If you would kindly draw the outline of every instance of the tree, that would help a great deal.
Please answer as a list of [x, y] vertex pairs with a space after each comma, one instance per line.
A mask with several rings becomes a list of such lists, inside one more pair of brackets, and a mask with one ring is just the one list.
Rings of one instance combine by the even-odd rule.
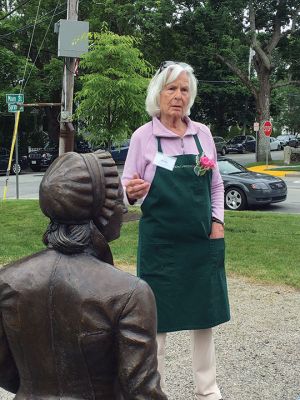
[[89, 52], [83, 57], [80, 66], [84, 73], [81, 79], [82, 89], [76, 94], [76, 102], [78, 102], [77, 115], [79, 121], [85, 126], [89, 141], [96, 145], [110, 144], [124, 140], [135, 129], [147, 119], [144, 102], [146, 90], [152, 69], [151, 65], [144, 60], [141, 52], [136, 47], [137, 40], [131, 36], [121, 36], [105, 30], [101, 33], [93, 33]]
[[[209, 11], [200, 1], [150, 0], [138, 0], [134, 2], [135, 8], [135, 19], [130, 21], [136, 24], [135, 34], [141, 37], [140, 48], [147, 59], [157, 67], [164, 60], [173, 60], [187, 62], [191, 64], [199, 81], [197, 98], [192, 110], [191, 117], [210, 125], [215, 134], [226, 136], [230, 126], [237, 123], [247, 129], [252, 125], [254, 110], [254, 101], [249, 98], [247, 91], [230, 70], [215, 59], [213, 50], [208, 46], [213, 40], [205, 21], [209, 17]], [[220, 23], [218, 36], [222, 28]]]
[[[240, 80], [247, 88], [255, 100], [256, 108], [256, 117], [261, 127], [258, 137], [257, 160], [262, 161], [265, 156], [267, 141], [262, 130], [263, 122], [270, 119], [271, 94], [274, 89], [293, 84], [299, 83], [299, 73], [295, 67], [295, 62], [291, 59], [284, 58], [287, 48], [299, 43], [300, 20], [299, 16], [300, 8], [298, 0], [256, 1], [257, 0], [217, 1], [212, 0], [205, 3], [210, 16], [206, 21], [211, 25], [210, 34], [215, 40], [212, 45], [216, 58], [226, 65]], [[248, 71], [248, 59], [246, 49], [254, 49], [253, 64], [255, 72], [251, 77]], [[215, 37], [217, 31], [222, 32], [219, 38]], [[222, 31], [218, 30], [221, 23]], [[284, 48], [280, 47], [284, 42]]]
[[[61, 102], [62, 75], [63, 61], [57, 58], [57, 37], [53, 28], [57, 19], [64, 18], [66, 14], [66, 5], [59, 4], [56, 0], [44, 0], [40, 6], [38, 0], [13, 0], [0, 3], [0, 19], [2, 11], [2, 19], [0, 23], [0, 38], [3, 49], [0, 53], [0, 65], [5, 65], [11, 60], [12, 67], [8, 70], [13, 79], [7, 79], [4, 70], [0, 66], [0, 80], [5, 86], [0, 93], [0, 104], [5, 102], [5, 93], [18, 93], [24, 90], [25, 102]], [[60, 109], [48, 107], [44, 110], [39, 107], [39, 120], [46, 113], [47, 130], [51, 138], [58, 140], [59, 131], [58, 114]], [[20, 131], [26, 129], [28, 139], [32, 133], [33, 117], [31, 113], [32, 109], [27, 108], [22, 114]], [[0, 125], [7, 126], [7, 120], [13, 120], [5, 114], [0, 117]]]
[[277, 93], [277, 97], [276, 101], [278, 102], [280, 109], [280, 113], [274, 122], [275, 127], [277, 127], [279, 132], [285, 128], [290, 132], [294, 134], [300, 134], [300, 88], [292, 86], [288, 88], [283, 88]]

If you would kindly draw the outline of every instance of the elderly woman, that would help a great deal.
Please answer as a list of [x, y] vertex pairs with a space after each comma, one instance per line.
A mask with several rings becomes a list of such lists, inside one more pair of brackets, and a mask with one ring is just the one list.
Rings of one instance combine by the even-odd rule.
[[221, 396], [216, 380], [215, 352], [212, 331], [213, 327], [230, 319], [224, 261], [224, 186], [218, 169], [216, 150], [209, 128], [203, 124], [192, 121], [188, 116], [197, 92], [197, 82], [191, 65], [169, 61], [162, 64], [150, 83], [146, 100], [146, 110], [153, 119], [135, 131], [132, 137], [122, 179], [129, 203], [133, 204], [137, 199], [142, 199], [142, 215], [139, 228], [138, 275], [150, 285], [155, 295], [158, 315], [158, 355], [159, 371], [164, 382], [165, 341], [167, 332], [191, 330], [193, 367], [196, 399], [219, 400]]

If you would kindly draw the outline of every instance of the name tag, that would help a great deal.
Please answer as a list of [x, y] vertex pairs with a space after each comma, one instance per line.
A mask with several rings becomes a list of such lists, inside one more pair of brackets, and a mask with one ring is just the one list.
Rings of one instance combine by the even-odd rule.
[[176, 157], [169, 156], [160, 152], [157, 152], [154, 159], [153, 164], [161, 167], [171, 171], [173, 170], [176, 162]]

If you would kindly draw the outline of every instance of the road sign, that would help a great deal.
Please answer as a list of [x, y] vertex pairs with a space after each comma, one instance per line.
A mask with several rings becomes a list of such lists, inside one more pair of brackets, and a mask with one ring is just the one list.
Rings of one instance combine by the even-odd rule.
[[253, 127], [255, 132], [259, 131], [259, 123], [258, 122], [254, 122], [254, 123]]
[[11, 104], [20, 103], [24, 103], [24, 94], [6, 94], [6, 103]]
[[12, 112], [14, 113], [18, 111], [22, 112], [24, 111], [24, 107], [23, 106], [19, 106], [16, 104], [8, 104], [8, 112]]
[[263, 130], [266, 136], [271, 136], [272, 130], [272, 123], [269, 121], [265, 121], [263, 125]]

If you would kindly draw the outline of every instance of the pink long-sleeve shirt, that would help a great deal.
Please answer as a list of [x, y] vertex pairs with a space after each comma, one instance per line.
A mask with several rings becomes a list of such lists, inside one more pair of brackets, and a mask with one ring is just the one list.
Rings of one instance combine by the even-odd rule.
[[213, 169], [212, 176], [211, 192], [212, 210], [212, 215], [222, 221], [224, 220], [224, 185], [217, 164], [217, 155], [215, 145], [210, 130], [206, 125], [192, 121], [186, 117], [187, 129], [183, 137], [181, 137], [169, 130], [162, 124], [158, 118], [154, 117], [153, 120], [138, 128], [132, 135], [126, 161], [124, 167], [122, 178], [122, 183], [125, 187], [127, 182], [132, 179], [134, 173], [138, 173], [141, 178], [152, 184], [157, 166], [152, 163], [157, 152], [157, 137], [161, 137], [161, 144], [163, 153], [171, 156], [175, 156], [185, 154], [198, 154], [198, 150], [193, 135], [197, 134], [204, 152], [207, 157], [215, 160], [217, 166]]

